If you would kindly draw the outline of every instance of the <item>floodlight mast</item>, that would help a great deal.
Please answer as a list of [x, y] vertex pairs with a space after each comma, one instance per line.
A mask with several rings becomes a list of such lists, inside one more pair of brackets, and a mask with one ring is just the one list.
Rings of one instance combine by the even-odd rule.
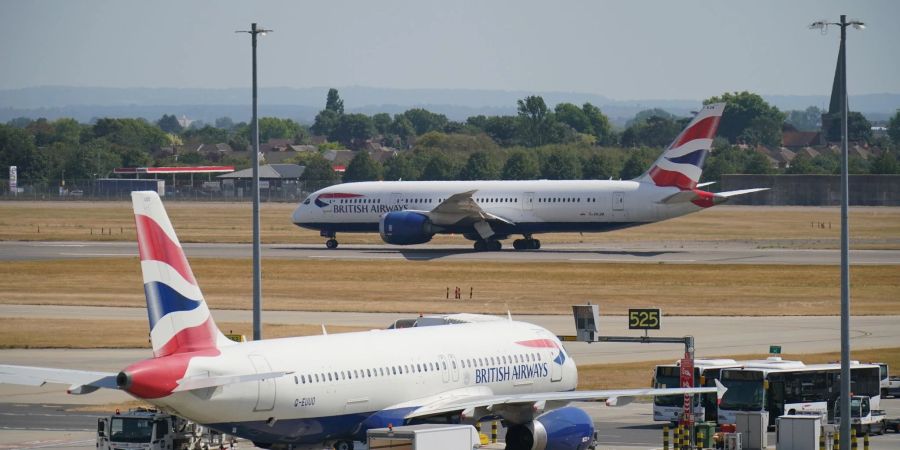
[[252, 23], [250, 30], [235, 31], [237, 33], [247, 33], [251, 35], [252, 55], [252, 131], [253, 153], [251, 157], [252, 167], [252, 198], [253, 210], [252, 214], [253, 234], [252, 250], [253, 254], [253, 340], [262, 340], [261, 325], [261, 274], [260, 251], [260, 218], [259, 209], [260, 205], [259, 186], [259, 129], [257, 108], [258, 104], [257, 83], [257, 34], [263, 35], [274, 30], [258, 28], [256, 23]]
[[849, 322], [850, 309], [849, 286], [849, 247], [848, 214], [849, 191], [848, 186], [848, 102], [846, 68], [846, 27], [851, 26], [860, 30], [865, 29], [865, 24], [858, 20], [847, 21], [846, 15], [841, 15], [838, 23], [823, 21], [818, 21], [811, 24], [809, 29], [821, 29], [824, 35], [829, 25], [839, 26], [841, 30], [839, 61], [841, 112], [842, 141], [841, 150], [841, 361], [840, 402], [839, 409], [843, 417], [840, 421], [840, 442], [841, 448], [850, 448], [850, 394], [851, 384], [850, 361]]

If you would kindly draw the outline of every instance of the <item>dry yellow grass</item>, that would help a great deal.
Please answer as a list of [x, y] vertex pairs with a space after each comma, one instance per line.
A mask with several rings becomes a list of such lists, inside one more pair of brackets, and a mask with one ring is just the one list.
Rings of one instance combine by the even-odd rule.
[[[660, 364], [671, 364], [675, 359], [669, 360], [616, 364], [579, 365], [579, 389], [641, 388], [650, 386], [654, 367]], [[887, 363], [896, 372], [900, 367], [900, 348], [856, 350], [852, 352], [852, 359], [867, 362], [873, 361]], [[806, 363], [822, 363], [840, 360], [840, 352], [830, 352], [828, 353], [800, 354], [786, 354], [781, 357], [787, 360], [800, 360]], [[755, 354], [753, 355], [715, 355], [721, 357], [739, 360], [756, 359], [764, 359], [769, 355]], [[708, 358], [714, 355], [703, 355]]]
[[[0, 318], [0, 348], [150, 348], [148, 338], [146, 321], [128, 320], [49, 319], [9, 318]], [[267, 338], [315, 335], [321, 333], [321, 325], [292, 325], [268, 324], [265, 328]], [[216, 324], [226, 332], [252, 336], [252, 325], [248, 323], [226, 323]], [[368, 330], [364, 327], [328, 326], [328, 333], [337, 333]]]
[[[452, 312], [570, 314], [571, 303], [589, 301], [603, 305], [604, 314], [624, 314], [629, 307], [660, 307], [671, 315], [834, 315], [839, 313], [839, 268], [830, 266], [774, 265], [682, 265], [542, 263], [411, 261], [347, 261], [281, 260], [263, 265], [263, 293], [266, 310], [290, 310], [372, 312]], [[112, 258], [71, 261], [0, 261], [0, 304], [46, 304], [143, 307], [145, 303], [138, 258]], [[191, 263], [211, 309], [249, 309], [251, 305], [250, 263], [246, 260], [220, 259], [196, 259]], [[899, 314], [900, 265], [852, 267], [853, 315]], [[461, 286], [466, 300], [446, 300], [446, 289]], [[473, 300], [467, 299], [470, 286], [474, 292]]]
[[[762, 247], [814, 248], [839, 248], [839, 209], [835, 207], [743, 207], [725, 205], [665, 222], [609, 233], [594, 234], [560, 233], [540, 236], [544, 243], [593, 243], [646, 241], [667, 241], [674, 245], [687, 241], [715, 241], [740, 240]], [[134, 240], [132, 209], [129, 202], [24, 202], [0, 201], [0, 240]], [[166, 207], [182, 242], [250, 242], [250, 203], [180, 202], [169, 201]], [[853, 248], [900, 248], [900, 208], [854, 207], [851, 211], [851, 236]], [[300, 229], [291, 223], [290, 216], [296, 205], [288, 203], [264, 203], [261, 207], [261, 230], [263, 243], [323, 243], [317, 232]], [[381, 243], [377, 234], [340, 234], [340, 241], [346, 244]], [[460, 236], [437, 236], [433, 243], [464, 243]]]

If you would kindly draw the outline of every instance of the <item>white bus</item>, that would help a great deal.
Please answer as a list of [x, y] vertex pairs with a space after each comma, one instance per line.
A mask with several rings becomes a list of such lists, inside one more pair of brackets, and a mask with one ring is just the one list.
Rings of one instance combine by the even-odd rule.
[[[840, 364], [826, 364], [806, 365], [798, 361], [783, 361], [778, 358], [769, 358], [768, 360], [748, 362], [741, 368], [723, 369], [720, 380], [728, 389], [719, 406], [718, 413], [718, 423], [735, 423], [735, 412], [740, 411], [766, 411], [769, 415], [769, 425], [774, 426], [776, 419], [783, 414], [810, 413], [825, 415], [829, 420], [833, 419], [833, 404], [840, 396]], [[880, 409], [880, 368], [876, 365], [853, 362], [851, 366], [851, 395], [870, 396], [873, 409]]]
[[[732, 359], [695, 359], [694, 364], [694, 386], [715, 386], [715, 380], [719, 378], [722, 369], [740, 367], [740, 363]], [[653, 411], [653, 421], [676, 422], [680, 420], [683, 409], [683, 396], [678, 394], [673, 396], [654, 396]], [[680, 360], [672, 364], [655, 366], [652, 384], [653, 388], [669, 388], [680, 387]], [[717, 403], [716, 394], [694, 395], [693, 404], [694, 422], [717, 421]]]

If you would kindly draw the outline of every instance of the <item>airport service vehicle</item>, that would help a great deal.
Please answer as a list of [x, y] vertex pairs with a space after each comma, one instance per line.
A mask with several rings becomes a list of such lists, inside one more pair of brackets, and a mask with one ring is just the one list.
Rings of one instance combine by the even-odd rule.
[[[723, 369], [740, 367], [740, 363], [732, 359], [695, 359], [694, 364], [694, 378], [695, 386], [715, 386], [715, 380], [718, 380]], [[653, 402], [653, 421], [676, 422], [680, 420], [683, 410], [683, 396], [656, 396]], [[693, 397], [693, 413], [695, 422], [716, 421], [718, 416], [718, 408], [716, 396], [702, 395]], [[655, 366], [652, 387], [661, 388], [680, 386], [680, 360], [673, 364]]]
[[138, 408], [98, 419], [97, 437], [96, 449], [103, 450], [146, 449], [151, 450], [181, 450], [218, 448], [224, 444], [225, 440], [222, 434], [207, 429], [188, 420], [153, 409]]
[[735, 196], [766, 189], [753, 189], [715, 193], [698, 189], [712, 183], [698, 184], [704, 163], [710, 151], [725, 104], [718, 103], [704, 106], [646, 173], [632, 180], [440, 181], [401, 181], [349, 183], [332, 186], [312, 193], [295, 209], [292, 220], [298, 226], [321, 231], [328, 248], [337, 248], [337, 232], [379, 232], [384, 242], [397, 245], [425, 244], [436, 234], [460, 234], [473, 241], [475, 250], [501, 250], [501, 240], [520, 234], [525, 239], [516, 239], [512, 244], [516, 250], [540, 249], [540, 242], [534, 234], [554, 232], [605, 232], [670, 219], [720, 204]]
[[[734, 423], [736, 411], [765, 411], [769, 413], [769, 425], [773, 426], [777, 417], [786, 414], [819, 414], [828, 419], [833, 419], [833, 409], [829, 407], [839, 397], [840, 381], [840, 364], [824, 364], [806, 365], [798, 361], [786, 361], [775, 357], [760, 361], [748, 361], [740, 368], [722, 370], [720, 382], [728, 388], [728, 392], [720, 401], [718, 420], [719, 424]], [[869, 396], [875, 409], [880, 403], [879, 367], [875, 365], [854, 362], [851, 367], [851, 385], [853, 394]]]
[[[886, 427], [886, 416], [885, 411], [881, 410], [872, 409], [869, 396], [857, 396], [855, 395], [850, 397], [850, 425], [856, 430], [858, 435], [875, 433], [878, 434], [883, 434]], [[840, 400], [836, 400], [833, 405], [835, 415], [834, 424], [839, 425], [843, 417], [839, 408]]]
[[610, 405], [626, 404], [636, 396], [723, 393], [725, 388], [638, 389], [577, 391], [577, 367], [554, 333], [536, 325], [505, 318], [473, 314], [427, 326], [243, 342], [231, 341], [217, 328], [160, 199], [154, 191], [132, 193], [153, 356], [114, 373], [50, 368], [0, 365], [0, 382], [34, 385], [50, 382], [69, 384], [68, 393], [86, 394], [102, 388], [118, 389], [176, 415], [267, 448], [319, 449], [325, 444], [341, 450], [352, 449], [354, 441], [363, 441], [369, 429], [431, 422], [473, 424], [483, 419], [505, 421], [507, 450], [583, 450], [591, 444], [595, 426], [586, 411], [567, 405], [574, 400], [604, 400]]
[[888, 396], [897, 397], [900, 393], [900, 376], [890, 376], [887, 388], [886, 395], [884, 392], [882, 396]]

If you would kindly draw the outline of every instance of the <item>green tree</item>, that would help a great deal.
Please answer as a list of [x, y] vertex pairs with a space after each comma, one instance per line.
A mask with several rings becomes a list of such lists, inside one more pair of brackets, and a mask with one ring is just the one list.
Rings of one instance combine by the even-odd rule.
[[11, 166], [17, 166], [18, 177], [23, 181], [43, 181], [44, 171], [43, 173], [44, 159], [35, 146], [33, 136], [23, 129], [8, 126], [0, 125], [0, 167], [5, 171]]
[[330, 136], [329, 134], [329, 140], [338, 141], [350, 148], [359, 149], [365, 146], [367, 140], [373, 136], [375, 131], [374, 126], [370, 117], [364, 114], [346, 114], [340, 116], [338, 123]]
[[622, 134], [622, 145], [628, 147], [639, 147], [643, 146], [660, 148], [671, 144], [683, 127], [681, 122], [671, 118], [653, 115], [648, 117], [644, 120], [635, 122]]
[[230, 131], [234, 128], [235, 124], [230, 117], [225, 116], [215, 119], [215, 127], [221, 129]]
[[616, 175], [622, 170], [617, 167], [616, 161], [609, 152], [599, 152], [591, 155], [583, 162], [582, 175], [584, 179], [607, 179]]
[[882, 153], [870, 161], [870, 174], [900, 174], [900, 164], [895, 156], [892, 152], [886, 150], [882, 150]]
[[590, 123], [591, 127], [591, 133], [596, 139], [596, 144], [604, 146], [610, 146], [616, 144], [617, 137], [611, 125], [607, 116], [597, 107], [589, 103], [585, 103], [582, 107], [582, 111]]
[[[754, 123], [756, 128], [752, 136], [767, 140], [760, 143], [771, 146], [780, 146], [780, 135], [781, 127], [784, 121], [784, 114], [775, 107], [769, 104], [759, 95], [745, 91], [743, 92], [725, 93], [720, 96], [710, 98], [704, 101], [704, 104], [723, 102], [727, 104], [719, 125], [718, 134], [726, 138], [732, 143], [740, 142], [739, 137]], [[778, 139], [771, 140], [773, 136], [778, 136]], [[773, 129], [765, 129], [769, 126]]]
[[[579, 133], [590, 134], [594, 134], [593, 126], [586, 113], [582, 109], [575, 105], [570, 103], [560, 103], [555, 106], [554, 110], [556, 120], [569, 126]], [[591, 105], [589, 103], [584, 106]]]
[[658, 117], [674, 121], [678, 119], [678, 117], [671, 113], [660, 108], [653, 108], [651, 109], [643, 110], [637, 113], [634, 118], [626, 122], [626, 127], [631, 127], [638, 123], [644, 122], [652, 117]]
[[493, 116], [485, 118], [484, 130], [491, 139], [502, 146], [506, 146], [513, 145], [519, 141], [518, 136], [519, 128], [517, 118], [512, 116]]
[[[848, 115], [848, 140], [851, 142], [868, 142], [871, 138], [871, 123], [860, 112], [851, 111]], [[841, 120], [839, 114], [825, 116], [825, 123], [826, 129], [824, 131], [829, 142], [837, 142], [841, 141]]]
[[401, 180], [410, 181], [419, 179], [420, 171], [412, 155], [408, 152], [404, 152], [384, 162], [384, 180], [397, 181]]
[[[291, 119], [285, 119], [273, 117], [263, 117], [259, 119], [259, 136], [260, 142], [266, 142], [272, 139], [289, 139], [296, 143], [301, 142], [305, 135], [305, 130], [301, 125]], [[252, 140], [252, 136], [247, 137]]]
[[165, 133], [159, 128], [141, 119], [124, 119], [102, 118], [95, 123], [92, 129], [94, 137], [103, 138], [111, 144], [126, 147], [136, 147], [149, 152], [154, 151], [167, 144], [168, 140]]
[[819, 131], [821, 124], [821, 118], [823, 111], [815, 106], [810, 106], [804, 110], [792, 110], [787, 112], [785, 121], [789, 124], [793, 126], [798, 130], [803, 131]]
[[887, 133], [896, 149], [900, 149], [900, 109], [890, 118], [887, 129], [888, 127]]
[[644, 173], [658, 156], [656, 150], [645, 148], [634, 150], [628, 152], [628, 156], [619, 175], [621, 179], [632, 179], [637, 177]]
[[502, 179], [507, 180], [530, 180], [539, 178], [541, 174], [539, 161], [532, 151], [527, 151], [519, 150], [511, 153], [504, 165], [502, 171]]
[[325, 109], [319, 112], [314, 119], [314, 123], [311, 128], [312, 133], [319, 136], [329, 136], [333, 134], [339, 122], [341, 115], [333, 111]]
[[531, 146], [539, 146], [551, 142], [548, 137], [552, 123], [550, 113], [542, 97], [540, 96], [529, 96], [517, 101], [519, 122], [521, 129], [521, 134], [526, 145]]
[[334, 170], [330, 162], [320, 155], [316, 154], [312, 154], [303, 161], [305, 168], [299, 179], [305, 183], [304, 189], [308, 191], [317, 190], [333, 184], [339, 180], [339, 176]]
[[415, 136], [415, 129], [411, 122], [406, 115], [398, 114], [394, 116], [389, 129], [391, 135], [396, 136], [399, 142], [399, 146], [408, 148], [411, 137]]
[[541, 164], [541, 170], [542, 178], [553, 180], [572, 180], [581, 178], [581, 172], [580, 161], [578, 157], [574, 152], [563, 149], [552, 149]]
[[466, 163], [460, 171], [459, 178], [463, 180], [494, 180], [499, 178], [501, 169], [497, 160], [489, 152], [479, 151], [471, 154]]
[[166, 133], [177, 134], [181, 132], [183, 128], [175, 115], [163, 115], [156, 123], [159, 128]]
[[343, 101], [340, 97], [337, 89], [331, 88], [327, 94], [325, 110], [334, 112], [338, 115], [344, 114], [344, 105]]
[[346, 168], [342, 178], [344, 182], [374, 181], [381, 179], [382, 169], [381, 164], [376, 161], [365, 151], [358, 151]]
[[390, 115], [386, 113], [378, 113], [372, 116], [372, 121], [376, 132], [382, 136], [386, 136], [390, 132], [390, 128], [392, 121], [392, 119]]
[[442, 114], [437, 114], [421, 108], [414, 108], [403, 113], [414, 128], [416, 135], [421, 135], [431, 131], [442, 131], [448, 122], [448, 118]]
[[435, 152], [430, 158], [424, 167], [420, 180], [451, 180], [455, 178], [458, 172], [457, 168], [451, 159], [442, 153]]
[[785, 172], [787, 174], [815, 174], [820, 173], [820, 168], [813, 163], [811, 158], [805, 154], [800, 153], [794, 158]]

